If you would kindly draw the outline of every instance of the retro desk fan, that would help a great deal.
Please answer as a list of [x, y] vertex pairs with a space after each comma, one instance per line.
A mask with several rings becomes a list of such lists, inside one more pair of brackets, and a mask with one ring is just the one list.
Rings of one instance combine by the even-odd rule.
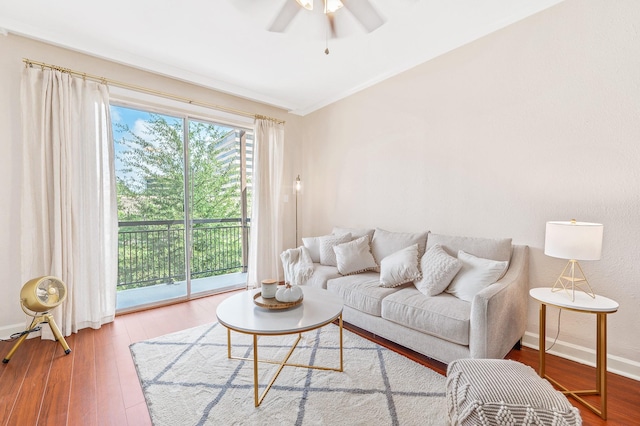
[[2, 362], [7, 364], [15, 352], [27, 337], [30, 331], [34, 329], [38, 324], [44, 323], [48, 323], [56, 339], [62, 346], [66, 354], [70, 354], [71, 350], [61, 333], [49, 311], [59, 305], [66, 299], [67, 293], [66, 285], [60, 279], [50, 276], [44, 276], [30, 280], [22, 287], [20, 295], [22, 310], [33, 319], [28, 329], [23, 332]]

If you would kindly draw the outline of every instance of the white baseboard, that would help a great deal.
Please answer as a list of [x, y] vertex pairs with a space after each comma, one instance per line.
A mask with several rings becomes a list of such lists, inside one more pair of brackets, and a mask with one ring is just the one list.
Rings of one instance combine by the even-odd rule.
[[14, 324], [6, 326], [0, 327], [0, 339], [4, 340], [9, 339], [12, 334], [17, 333], [24, 331], [27, 326], [24, 322], [20, 324]]
[[[595, 367], [595, 363], [596, 357], [595, 350], [558, 340], [553, 347], [548, 353], [583, 364]], [[607, 371], [636, 380], [640, 381], [640, 363], [632, 360], [612, 355], [607, 355]], [[531, 348], [539, 350], [539, 335], [535, 333], [526, 332], [522, 340], [522, 345]], [[547, 337], [547, 347], [550, 347], [553, 342], [553, 338]]]

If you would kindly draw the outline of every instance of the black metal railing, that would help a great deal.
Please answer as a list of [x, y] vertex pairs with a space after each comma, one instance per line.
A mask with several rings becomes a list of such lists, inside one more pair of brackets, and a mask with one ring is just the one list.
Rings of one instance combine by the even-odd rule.
[[[118, 290], [127, 289], [165, 283], [172, 283], [186, 280], [185, 259], [185, 229], [183, 220], [169, 220], [165, 221], [129, 221], [119, 222], [118, 245]], [[190, 240], [191, 244], [191, 278], [199, 278], [236, 272], [247, 272], [248, 223], [243, 224], [240, 218], [231, 219], [198, 219], [192, 221]]]

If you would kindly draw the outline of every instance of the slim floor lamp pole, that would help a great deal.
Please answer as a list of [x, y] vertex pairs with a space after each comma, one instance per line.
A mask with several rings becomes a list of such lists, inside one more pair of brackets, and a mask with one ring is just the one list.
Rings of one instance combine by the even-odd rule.
[[298, 244], [298, 196], [301, 189], [301, 184], [300, 175], [298, 175], [294, 183], [295, 197], [295, 246], [299, 245]]

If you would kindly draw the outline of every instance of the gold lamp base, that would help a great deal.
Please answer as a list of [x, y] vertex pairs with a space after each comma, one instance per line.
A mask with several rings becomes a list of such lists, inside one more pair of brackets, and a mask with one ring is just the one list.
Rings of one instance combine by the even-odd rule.
[[[65, 354], [69, 354], [71, 350], [56, 324], [53, 317], [50, 313], [46, 312], [34, 317], [28, 330], [32, 330], [39, 324], [44, 323], [48, 323], [56, 339], [64, 349]], [[2, 362], [6, 364], [8, 363], [18, 348], [24, 341], [27, 337], [29, 333], [23, 333], [18, 339]]]
[[[570, 296], [572, 301], [575, 301], [575, 293], [576, 289], [580, 290], [587, 294], [592, 298], [595, 298], [595, 295], [577, 260], [571, 259], [567, 264], [556, 281], [552, 288], [552, 292], [562, 291], [563, 290]], [[580, 275], [575, 275], [577, 271]]]

